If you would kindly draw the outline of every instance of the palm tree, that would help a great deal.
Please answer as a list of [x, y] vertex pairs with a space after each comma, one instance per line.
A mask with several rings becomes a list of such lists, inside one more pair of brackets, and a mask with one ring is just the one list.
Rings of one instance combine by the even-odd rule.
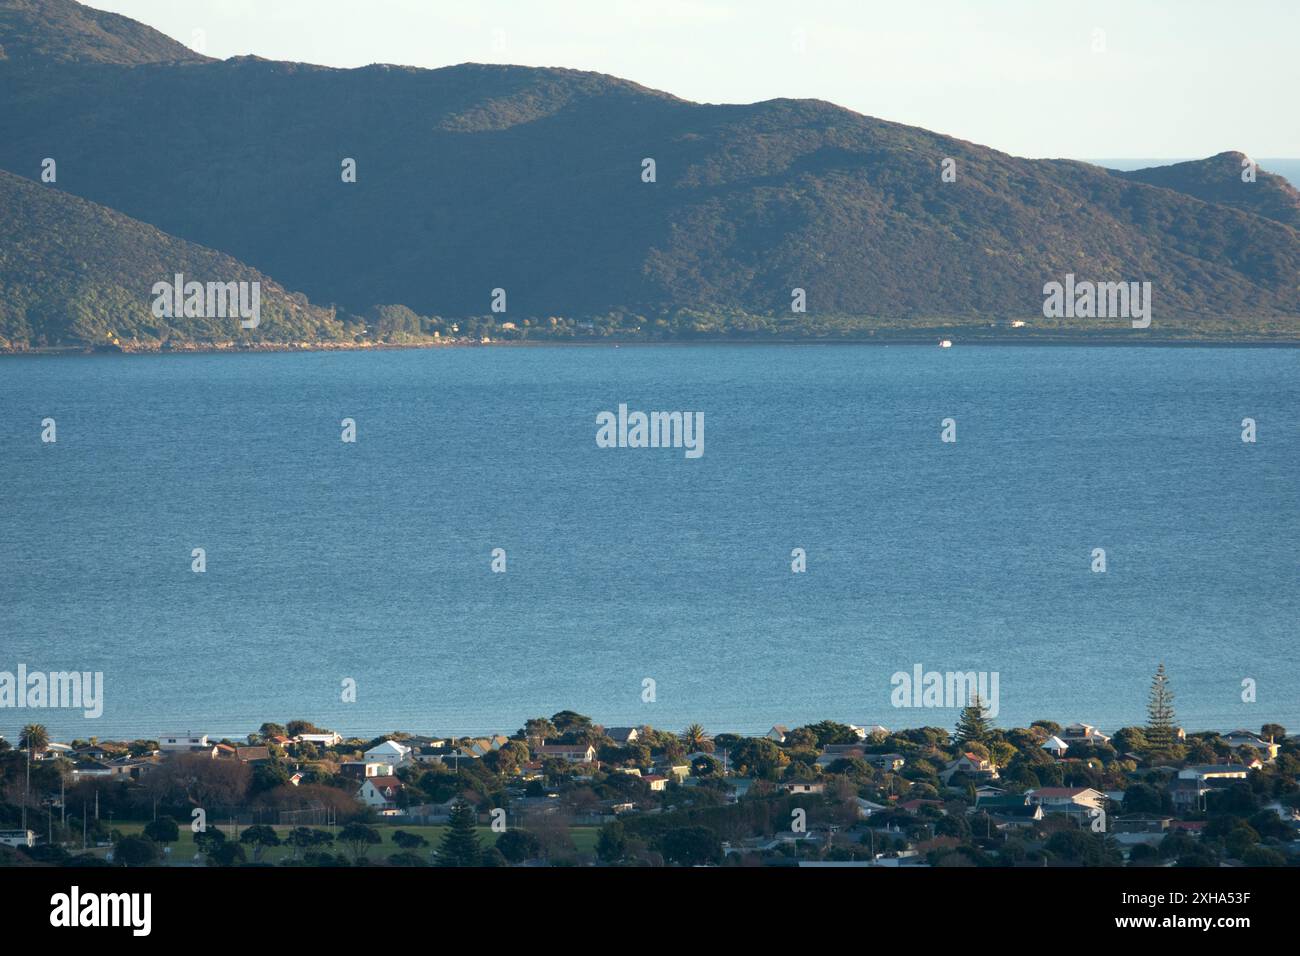
[[49, 743], [49, 733], [43, 724], [28, 724], [21, 729], [19, 741], [20, 745], [27, 753], [21, 823], [23, 831], [27, 830], [27, 808], [30, 801], [30, 787], [31, 759], [34, 751], [43, 752]]
[[29, 749], [33, 752], [43, 752], [49, 743], [49, 735], [45, 726], [40, 724], [28, 724], [22, 728], [19, 739], [19, 746], [23, 749]]
[[690, 752], [702, 751], [707, 752], [712, 752], [714, 748], [713, 742], [708, 737], [703, 727], [697, 723], [693, 723], [686, 728], [680, 736], [684, 747]]

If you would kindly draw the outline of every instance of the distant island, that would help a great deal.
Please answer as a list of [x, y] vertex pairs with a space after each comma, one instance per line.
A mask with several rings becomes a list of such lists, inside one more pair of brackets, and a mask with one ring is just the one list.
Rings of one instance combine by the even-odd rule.
[[[65, 0], [0, 0], [0, 104], [6, 119], [0, 168], [0, 351], [354, 348], [511, 342], [856, 341], [1036, 341], [1300, 343], [1300, 192], [1238, 152], [1127, 173], [1075, 161], [1023, 159], [940, 134], [861, 115], [822, 101], [781, 99], [745, 105], [701, 105], [610, 76], [566, 70], [468, 64], [435, 70], [385, 65], [346, 70], [244, 57], [213, 61], [137, 22]], [[261, 282], [265, 319], [253, 330], [217, 317], [159, 318], [149, 308], [151, 286], [179, 272], [210, 281]], [[1044, 318], [1043, 286], [1070, 274], [1101, 282], [1150, 282], [1154, 322], [1142, 330], [1119, 318]]]

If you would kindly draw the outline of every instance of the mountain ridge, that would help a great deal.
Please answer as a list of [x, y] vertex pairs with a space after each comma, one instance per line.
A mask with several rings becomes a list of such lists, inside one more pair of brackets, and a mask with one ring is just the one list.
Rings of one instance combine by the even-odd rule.
[[1248, 181], [1241, 178], [1250, 159], [1240, 151], [1230, 150], [1202, 159], [1128, 171], [1112, 171], [1113, 175], [1127, 180], [1177, 191], [1209, 203], [1224, 205], [1275, 220], [1296, 229], [1300, 229], [1300, 191], [1283, 177], [1261, 168], [1255, 168], [1255, 179]]
[[[592, 320], [599, 329], [651, 329], [661, 335], [790, 329], [848, 316], [862, 328], [929, 321], [966, 325], [1039, 315], [1045, 284], [1069, 273], [1097, 281], [1152, 281], [1156, 322], [1268, 325], [1300, 331], [1300, 235], [1289, 221], [1281, 179], [1261, 172], [1256, 192], [1216, 199], [1213, 176], [1223, 163], [1145, 177], [1066, 160], [1027, 160], [928, 130], [854, 113], [827, 101], [780, 98], [749, 104], [698, 104], [601, 73], [469, 63], [435, 70], [379, 64], [347, 69], [241, 57], [122, 66], [98, 63], [0, 64], [13, 135], [0, 138], [0, 167], [34, 177], [40, 156], [59, 157], [59, 186], [185, 239], [229, 253], [318, 300], [358, 315], [384, 302], [425, 316], [488, 317], [494, 288], [507, 290], [507, 312], [494, 320]], [[340, 162], [356, 159], [357, 182], [341, 182]], [[790, 312], [795, 288], [805, 289], [808, 314]], [[641, 181], [645, 158], [656, 160], [656, 181]], [[956, 182], [941, 180], [943, 161], [955, 161]]]
[[159, 62], [184, 61], [202, 62], [208, 59], [158, 31], [128, 17], [82, 5], [71, 0], [5, 0], [0, 7], [0, 58], [22, 62], [93, 62], [126, 65]]

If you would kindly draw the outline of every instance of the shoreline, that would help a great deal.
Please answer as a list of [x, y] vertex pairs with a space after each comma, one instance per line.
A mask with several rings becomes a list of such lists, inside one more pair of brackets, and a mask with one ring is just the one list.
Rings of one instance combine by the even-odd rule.
[[[522, 717], [514, 721], [506, 720], [494, 728], [482, 729], [412, 728], [384, 723], [373, 728], [352, 726], [340, 731], [341, 723], [332, 728], [345, 740], [367, 740], [396, 733], [414, 737], [435, 736], [467, 740], [495, 736], [512, 736], [529, 718]], [[51, 738], [88, 739], [91, 734], [101, 743], [129, 743], [135, 740], [149, 740], [169, 731], [153, 729], [137, 733], [83, 727], [72, 733], [63, 732], [62, 726], [55, 721], [24, 717], [8, 728], [0, 723], [0, 736], [15, 742], [23, 725], [34, 722], [52, 728]], [[945, 728], [959, 719], [962, 706], [928, 708], [937, 722], [912, 724], [894, 719], [896, 713], [858, 719], [864, 727], [883, 726], [879, 721], [887, 721], [894, 727], [889, 732], [895, 734], [936, 726]], [[776, 724], [764, 722], [740, 727], [721, 721], [711, 721], [705, 716], [686, 719], [708, 727], [710, 736], [728, 735], [743, 738], [761, 738]], [[204, 733], [215, 741], [245, 739], [258, 735], [261, 726], [271, 720], [251, 718], [251, 729], [242, 732], [219, 729], [203, 729], [203, 721], [192, 721], [185, 733]], [[1241, 722], [1225, 721], [1215, 725], [1204, 719], [1194, 717], [1188, 720], [1179, 719], [1179, 725], [1187, 737], [1211, 734], [1225, 737]], [[659, 724], [628, 718], [599, 719], [592, 717], [593, 725], [606, 728], [618, 726], [649, 727], [662, 730], [671, 727], [671, 723]], [[1060, 722], [1057, 717], [1040, 717], [1020, 723], [990, 717], [997, 729], [1004, 731], [1027, 728], [1035, 721], [1046, 720]], [[1113, 730], [1129, 727], [1145, 727], [1147, 716], [1136, 712], [1128, 721], [1110, 721]], [[1270, 714], [1262, 723], [1278, 723], [1286, 727], [1287, 714]], [[846, 726], [858, 726], [853, 721], [822, 717], [817, 719], [841, 722]], [[165, 728], [177, 723], [164, 718], [157, 723]], [[5, 729], [13, 729], [14, 735], [10, 737]], [[226, 721], [212, 721], [218, 725]]]
[[221, 344], [191, 344], [170, 348], [106, 348], [94, 346], [47, 346], [17, 349], [0, 347], [0, 358], [91, 356], [176, 356], [183, 355], [398, 351], [475, 348], [633, 347], [751, 346], [756, 347], [785, 346], [877, 346], [937, 347], [939, 335], [950, 338], [954, 346], [1028, 347], [1043, 346], [1074, 347], [1213, 348], [1300, 348], [1300, 337], [1144, 337], [1125, 340], [1123, 331], [1115, 334], [1077, 333], [1018, 335], [976, 335], [964, 337], [954, 331], [932, 335], [902, 334], [898, 335], [826, 338], [761, 338], [704, 337], [688, 339], [644, 340], [635, 338], [507, 340], [485, 342], [465, 341], [437, 341], [402, 343], [342, 343], [338, 342]]

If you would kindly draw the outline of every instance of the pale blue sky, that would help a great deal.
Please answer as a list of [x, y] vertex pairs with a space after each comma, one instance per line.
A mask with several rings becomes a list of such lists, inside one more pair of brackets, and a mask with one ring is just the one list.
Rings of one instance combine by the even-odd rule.
[[89, 5], [134, 17], [193, 47], [201, 30], [206, 54], [222, 58], [247, 53], [349, 68], [379, 61], [435, 68], [467, 61], [569, 67], [610, 73], [699, 102], [749, 102], [782, 96], [822, 98], [870, 115], [932, 129], [1024, 156], [1113, 157], [1194, 157], [1236, 148], [1257, 157], [1300, 156], [1300, 114], [1294, 101], [1300, 76], [1300, 1], [1280, 0], [1235, 4], [1204, 0], [893, 0], [733, 0], [481, 0], [92, 0]]

